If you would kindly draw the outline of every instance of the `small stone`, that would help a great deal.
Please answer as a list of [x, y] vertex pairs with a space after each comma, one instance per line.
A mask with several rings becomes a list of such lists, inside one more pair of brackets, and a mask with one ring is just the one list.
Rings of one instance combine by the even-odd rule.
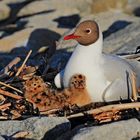
[[16, 133], [20, 131], [25, 131], [29, 132], [29, 135], [26, 136], [26, 138], [34, 139], [36, 140], [45, 139], [50, 140], [55, 139], [62, 134], [66, 132], [70, 129], [70, 125], [69, 121], [65, 118], [45, 117], [31, 117], [33, 118], [29, 118], [22, 121], [10, 120], [12, 121], [1, 121], [0, 124], [0, 135], [2, 136], [9, 137]]
[[69, 9], [66, 9], [64, 13], [62, 9], [61, 10], [55, 11], [53, 11], [53, 10], [45, 14], [46, 13], [42, 14], [36, 14], [36, 16], [33, 16], [29, 17], [31, 16], [23, 18], [22, 18], [16, 23], [20, 25], [22, 23], [26, 22], [28, 23], [24, 26], [27, 27], [42, 28], [46, 28], [56, 32], [60, 34], [64, 34], [67, 30], [68, 31], [69, 28], [67, 27], [61, 27], [61, 24], [58, 20], [57, 22], [58, 17], [67, 17], [68, 20], [68, 18], [70, 19], [72, 15], [78, 15], [78, 10], [74, 9], [73, 10]]
[[0, 2], [0, 21], [8, 19], [10, 15], [11, 9], [10, 11], [10, 7], [2, 2]]
[[83, 126], [75, 128], [70, 132], [59, 138], [63, 138], [63, 140], [132, 140], [138, 138], [140, 138], [138, 135], [140, 132], [140, 122], [136, 119], [129, 119], [131, 120], [126, 120], [112, 123], [108, 124], [101, 125], [99, 126], [85, 127]]

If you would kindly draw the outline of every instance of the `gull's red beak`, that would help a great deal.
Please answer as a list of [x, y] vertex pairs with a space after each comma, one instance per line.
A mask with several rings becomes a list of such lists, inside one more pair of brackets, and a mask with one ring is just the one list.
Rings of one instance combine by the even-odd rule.
[[75, 39], [81, 37], [73, 34], [71, 34], [66, 36], [65, 35], [64, 40], [66, 40]]

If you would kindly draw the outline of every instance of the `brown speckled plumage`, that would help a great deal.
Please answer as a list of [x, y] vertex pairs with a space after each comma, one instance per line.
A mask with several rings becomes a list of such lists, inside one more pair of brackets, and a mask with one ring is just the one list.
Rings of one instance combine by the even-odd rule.
[[49, 86], [50, 85], [45, 84], [41, 77], [37, 76], [35, 76], [25, 82], [25, 92], [24, 97], [32, 102], [35, 106], [39, 108], [40, 111], [47, 110], [56, 109], [60, 109], [66, 106], [71, 106], [77, 104], [75, 105], [82, 106], [91, 103], [91, 100], [86, 89], [86, 77], [80, 74], [75, 74], [77, 75], [72, 76], [70, 82], [69, 88], [65, 89], [61, 91], [56, 90], [52, 90]]

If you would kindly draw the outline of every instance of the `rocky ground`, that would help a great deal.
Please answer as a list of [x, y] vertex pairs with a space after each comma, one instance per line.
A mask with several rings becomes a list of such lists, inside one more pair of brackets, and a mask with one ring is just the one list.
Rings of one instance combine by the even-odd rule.
[[[38, 53], [42, 54], [49, 48], [55, 48], [55, 41], [57, 41], [56, 50], [50, 61], [50, 67], [56, 68], [61, 63], [61, 69], [64, 67], [73, 49], [76, 45], [76, 42], [72, 41], [63, 41], [63, 36], [71, 32], [71, 31], [79, 22], [87, 19], [96, 20], [99, 24], [103, 32], [104, 38], [104, 45], [103, 52], [108, 53], [120, 54], [127, 53], [134, 53], [139, 45], [140, 46], [140, 0], [74, 0], [55, 0], [1, 0], [0, 5], [0, 69], [6, 66], [11, 60], [17, 56], [24, 58], [29, 50], [33, 50], [32, 56], [28, 62], [31, 65], [39, 65], [41, 56], [35, 57]], [[52, 140], [63, 140], [67, 139], [76, 140], [100, 140], [102, 139], [107, 140], [111, 139], [118, 140], [129, 140], [127, 139], [136, 140], [140, 139], [140, 122], [136, 119], [125, 120], [99, 126], [89, 125], [80, 125], [73, 128], [71, 126], [70, 121], [65, 118], [37, 117], [32, 117], [28, 119], [17, 121], [0, 121], [0, 140], [10, 139], [13, 134], [19, 131], [24, 131], [28, 130], [30, 133], [27, 137], [27, 139], [35, 139], [39, 140], [43, 139]]]

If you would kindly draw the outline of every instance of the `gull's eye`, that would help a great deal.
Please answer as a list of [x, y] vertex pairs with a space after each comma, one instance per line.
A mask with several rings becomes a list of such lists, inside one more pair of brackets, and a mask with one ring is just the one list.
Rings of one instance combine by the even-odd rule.
[[91, 29], [89, 28], [88, 28], [84, 31], [88, 34], [92, 33], [91, 32]]

